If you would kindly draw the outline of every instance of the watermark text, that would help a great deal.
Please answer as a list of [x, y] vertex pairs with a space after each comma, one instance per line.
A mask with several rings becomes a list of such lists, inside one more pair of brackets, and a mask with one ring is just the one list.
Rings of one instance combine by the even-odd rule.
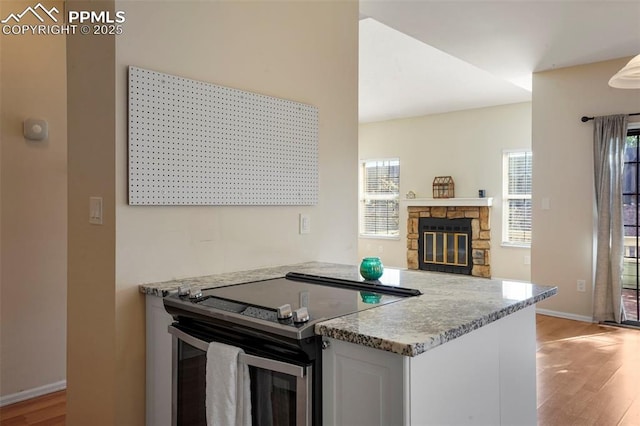
[[[0, 20], [2, 35], [71, 35], [75, 34], [92, 35], [118, 35], [124, 32], [123, 24], [126, 19], [125, 12], [120, 10], [114, 12], [108, 11], [68, 10], [65, 16], [55, 7], [47, 8], [38, 2], [35, 6], [29, 6], [20, 12], [13, 12]], [[36, 21], [40, 23], [33, 24]]]

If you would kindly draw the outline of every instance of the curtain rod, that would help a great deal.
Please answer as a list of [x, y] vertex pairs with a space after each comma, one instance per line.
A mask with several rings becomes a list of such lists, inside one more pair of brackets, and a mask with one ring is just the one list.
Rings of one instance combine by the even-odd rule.
[[[581, 119], [582, 122], [586, 122], [594, 119], [596, 117], [590, 117], [585, 116], [581, 117]], [[635, 116], [640, 115], [640, 113], [631, 113], [626, 115], [630, 116]]]

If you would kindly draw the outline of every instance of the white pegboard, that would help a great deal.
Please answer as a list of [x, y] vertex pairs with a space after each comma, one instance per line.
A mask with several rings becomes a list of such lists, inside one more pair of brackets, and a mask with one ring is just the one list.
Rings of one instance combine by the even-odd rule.
[[129, 205], [316, 205], [318, 198], [318, 110], [312, 106], [129, 66]]

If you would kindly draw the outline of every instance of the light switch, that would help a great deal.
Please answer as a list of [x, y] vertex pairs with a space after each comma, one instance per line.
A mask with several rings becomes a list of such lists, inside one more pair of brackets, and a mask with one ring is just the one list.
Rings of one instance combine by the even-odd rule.
[[103, 225], [103, 210], [102, 205], [103, 201], [102, 197], [90, 197], [89, 216], [89, 223], [94, 224]]
[[310, 216], [307, 214], [300, 214], [299, 217], [299, 233], [302, 234], [309, 234], [310, 232]]

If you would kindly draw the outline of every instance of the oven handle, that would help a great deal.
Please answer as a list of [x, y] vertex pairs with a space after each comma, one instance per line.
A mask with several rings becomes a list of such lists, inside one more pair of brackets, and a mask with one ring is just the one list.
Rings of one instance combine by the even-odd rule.
[[[279, 372], [285, 374], [296, 377], [305, 377], [306, 369], [303, 367], [279, 361], [247, 354], [242, 352], [239, 356], [239, 361], [247, 365], [271, 371]], [[207, 353], [209, 345], [208, 343], [192, 336], [170, 325], [168, 328], [169, 333], [188, 344], [206, 353]]]

